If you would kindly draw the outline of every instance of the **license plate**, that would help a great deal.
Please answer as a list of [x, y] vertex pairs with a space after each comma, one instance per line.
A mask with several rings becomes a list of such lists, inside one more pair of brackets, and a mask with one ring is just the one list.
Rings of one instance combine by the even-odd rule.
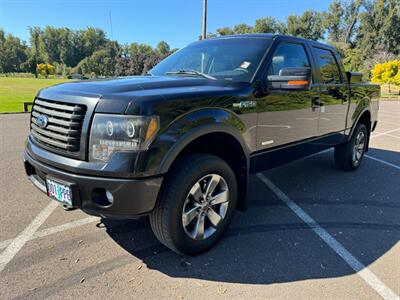
[[72, 206], [72, 192], [70, 186], [60, 183], [48, 178], [46, 178], [47, 189], [47, 193], [49, 197], [53, 198], [60, 202], [69, 206]]

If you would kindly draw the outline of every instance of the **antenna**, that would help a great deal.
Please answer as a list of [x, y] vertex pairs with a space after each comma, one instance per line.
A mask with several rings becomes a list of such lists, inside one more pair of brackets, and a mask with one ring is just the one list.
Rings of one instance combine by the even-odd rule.
[[207, 26], [207, 0], [203, 0], [203, 21], [202, 34], [202, 38], [203, 40], [206, 39], [207, 29], [206, 30]]
[[110, 27], [111, 35], [111, 39], [114, 40], [113, 35], [112, 19], [111, 15], [111, 11], [109, 11], [109, 17]]

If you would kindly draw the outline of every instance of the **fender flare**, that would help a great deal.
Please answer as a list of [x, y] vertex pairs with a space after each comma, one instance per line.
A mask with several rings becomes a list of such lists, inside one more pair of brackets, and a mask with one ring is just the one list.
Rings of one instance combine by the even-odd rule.
[[[371, 117], [372, 117], [372, 115], [371, 98], [367, 97], [364, 97], [358, 102], [354, 112], [353, 113], [352, 120], [354, 115], [357, 113], [357, 117], [355, 118], [349, 131], [346, 130], [346, 136], [347, 134], [346, 141], [350, 139], [353, 134], [356, 127], [364, 113], [368, 111]], [[358, 113], [356, 112], [359, 111]]]
[[247, 173], [249, 169], [249, 151], [243, 139], [237, 129], [233, 127], [223, 123], [207, 123], [193, 128], [179, 138], [169, 150], [163, 158], [157, 172], [161, 174], [167, 173], [172, 164], [185, 147], [198, 138], [207, 134], [214, 133], [224, 133], [229, 135], [233, 137], [241, 146], [243, 152], [245, 156], [246, 161]]
[[347, 140], [349, 140], [353, 134], [355, 129], [361, 118], [364, 114], [364, 113], [368, 112], [370, 115], [371, 117], [371, 111], [369, 107], [366, 107], [359, 113], [356, 119], [353, 123], [352, 127], [351, 127], [347, 136]]
[[[348, 136], [347, 134], [346, 142], [348, 142], [351, 138], [362, 116], [367, 112], [370, 114], [370, 119], [372, 116], [371, 110], [369, 106], [367, 106], [358, 114], [357, 118], [354, 122], [350, 130]], [[371, 132], [371, 128], [367, 128], [369, 137], [368, 136], [366, 148], [366, 153], [369, 149], [370, 137]], [[372, 120], [370, 120], [371, 122], [372, 124]]]

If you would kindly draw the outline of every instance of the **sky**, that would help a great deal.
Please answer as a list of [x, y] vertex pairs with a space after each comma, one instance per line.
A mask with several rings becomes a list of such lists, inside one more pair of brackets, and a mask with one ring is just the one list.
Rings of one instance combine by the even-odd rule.
[[[114, 39], [123, 44], [134, 42], [145, 43], [155, 47], [159, 41], [164, 40], [170, 44], [171, 48], [180, 48], [197, 39], [201, 35], [202, 27], [202, 0], [95, 0], [0, 0], [0, 28], [28, 42], [29, 38], [28, 27], [33, 26], [43, 27], [47, 25], [58, 27], [67, 27], [73, 29], [80, 29], [88, 27], [97, 27], [105, 30], [109, 38]], [[244, 23], [253, 25], [255, 20], [262, 17], [272, 16], [283, 22], [288, 15], [295, 14], [300, 14], [304, 11], [310, 9], [322, 11], [327, 9], [332, 0], [208, 0], [208, 13], [207, 32], [214, 32], [218, 28]], [[112, 22], [112, 31], [110, 23], [110, 14]]]

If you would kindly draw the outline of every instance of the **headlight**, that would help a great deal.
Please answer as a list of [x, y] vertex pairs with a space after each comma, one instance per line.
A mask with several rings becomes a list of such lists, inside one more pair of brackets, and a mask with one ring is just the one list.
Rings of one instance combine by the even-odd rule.
[[159, 121], [158, 117], [114, 115], [100, 114], [95, 114], [90, 134], [89, 161], [107, 161], [114, 152], [128, 151], [135, 152], [147, 149], [154, 138], [159, 128]]

